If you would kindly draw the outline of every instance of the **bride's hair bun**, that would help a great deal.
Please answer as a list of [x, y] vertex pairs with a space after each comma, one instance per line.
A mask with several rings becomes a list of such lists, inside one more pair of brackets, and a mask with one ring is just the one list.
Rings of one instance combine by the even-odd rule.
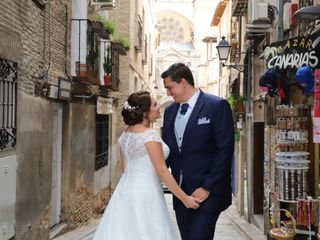
[[143, 114], [149, 111], [151, 105], [151, 101], [150, 94], [148, 91], [138, 91], [140, 92], [133, 93], [129, 96], [127, 101], [124, 103], [123, 108], [121, 114], [126, 125], [130, 125], [129, 126], [141, 123], [143, 120], [144, 115]]

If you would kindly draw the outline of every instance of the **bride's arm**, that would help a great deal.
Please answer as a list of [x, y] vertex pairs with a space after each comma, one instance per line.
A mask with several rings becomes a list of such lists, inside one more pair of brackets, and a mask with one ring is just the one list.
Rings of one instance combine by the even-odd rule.
[[123, 171], [121, 172], [124, 172], [125, 166], [125, 164], [122, 151], [120, 147], [119, 152], [119, 158], [117, 162], [117, 164], [121, 167], [119, 168]]
[[189, 196], [181, 189], [168, 169], [165, 162], [162, 146], [160, 142], [152, 141], [145, 143], [146, 148], [157, 173], [157, 174], [161, 180], [176, 197], [182, 201], [184, 205], [188, 208], [193, 208], [195, 209], [199, 207], [198, 199], [191, 196]]

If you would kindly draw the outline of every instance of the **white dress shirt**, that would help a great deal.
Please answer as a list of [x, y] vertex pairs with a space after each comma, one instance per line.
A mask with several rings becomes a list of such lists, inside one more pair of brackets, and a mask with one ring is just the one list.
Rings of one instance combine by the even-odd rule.
[[[197, 92], [186, 102], [180, 103], [180, 105], [176, 116], [174, 129], [177, 142], [179, 148], [179, 152], [181, 152], [181, 146], [183, 141], [183, 137], [186, 126], [190, 116], [198, 99], [200, 92], [198, 89]], [[183, 103], [187, 103], [190, 105], [189, 106], [186, 113], [183, 116], [180, 112], [181, 108], [181, 106]], [[180, 187], [183, 179], [183, 173], [180, 169], [179, 183], [178, 183]]]
[[181, 115], [180, 111], [181, 109], [181, 105], [184, 103], [180, 103], [179, 109], [176, 116], [174, 130], [175, 128], [175, 134], [179, 149], [180, 152], [183, 139], [184, 131], [190, 116], [195, 105], [199, 96], [200, 92], [198, 89], [197, 92], [186, 102], [184, 102], [189, 104], [189, 106], [185, 115]]

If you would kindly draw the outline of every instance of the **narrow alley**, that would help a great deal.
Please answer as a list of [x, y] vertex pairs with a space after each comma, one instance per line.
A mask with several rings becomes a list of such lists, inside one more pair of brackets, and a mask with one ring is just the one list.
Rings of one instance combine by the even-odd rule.
[[[260, 230], [240, 217], [235, 205], [231, 205], [227, 210], [222, 213], [218, 220], [216, 227], [215, 239], [218, 240], [262, 240], [266, 239], [266, 235], [265, 237]], [[99, 219], [91, 219], [88, 224], [82, 227], [58, 237], [52, 240], [90, 240], [93, 238], [94, 232], [99, 222]], [[176, 228], [178, 234], [178, 229], [175, 218], [173, 209], [172, 202], [171, 194], [165, 194], [167, 205], [171, 216]]]

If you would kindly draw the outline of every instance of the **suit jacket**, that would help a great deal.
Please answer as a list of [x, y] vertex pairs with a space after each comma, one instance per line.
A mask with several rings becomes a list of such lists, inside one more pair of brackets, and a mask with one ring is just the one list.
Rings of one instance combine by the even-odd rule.
[[[210, 192], [209, 196], [204, 202], [199, 205], [201, 209], [211, 212], [220, 212], [226, 209], [231, 203], [232, 198], [231, 191], [231, 168], [234, 151], [234, 128], [231, 109], [229, 103], [225, 100], [215, 96], [200, 91], [200, 94], [188, 121], [185, 130], [181, 147], [181, 152], [179, 152], [174, 129], [174, 125], [177, 112], [179, 108], [179, 104], [175, 103], [171, 104], [165, 111], [164, 116], [164, 122], [162, 135], [164, 142], [170, 147], [170, 154], [167, 160], [167, 164], [171, 169], [173, 175], [178, 183], [180, 171], [182, 169], [183, 177], [182, 188], [189, 196], [197, 187], [202, 187]], [[183, 203], [174, 197], [174, 209]]]

